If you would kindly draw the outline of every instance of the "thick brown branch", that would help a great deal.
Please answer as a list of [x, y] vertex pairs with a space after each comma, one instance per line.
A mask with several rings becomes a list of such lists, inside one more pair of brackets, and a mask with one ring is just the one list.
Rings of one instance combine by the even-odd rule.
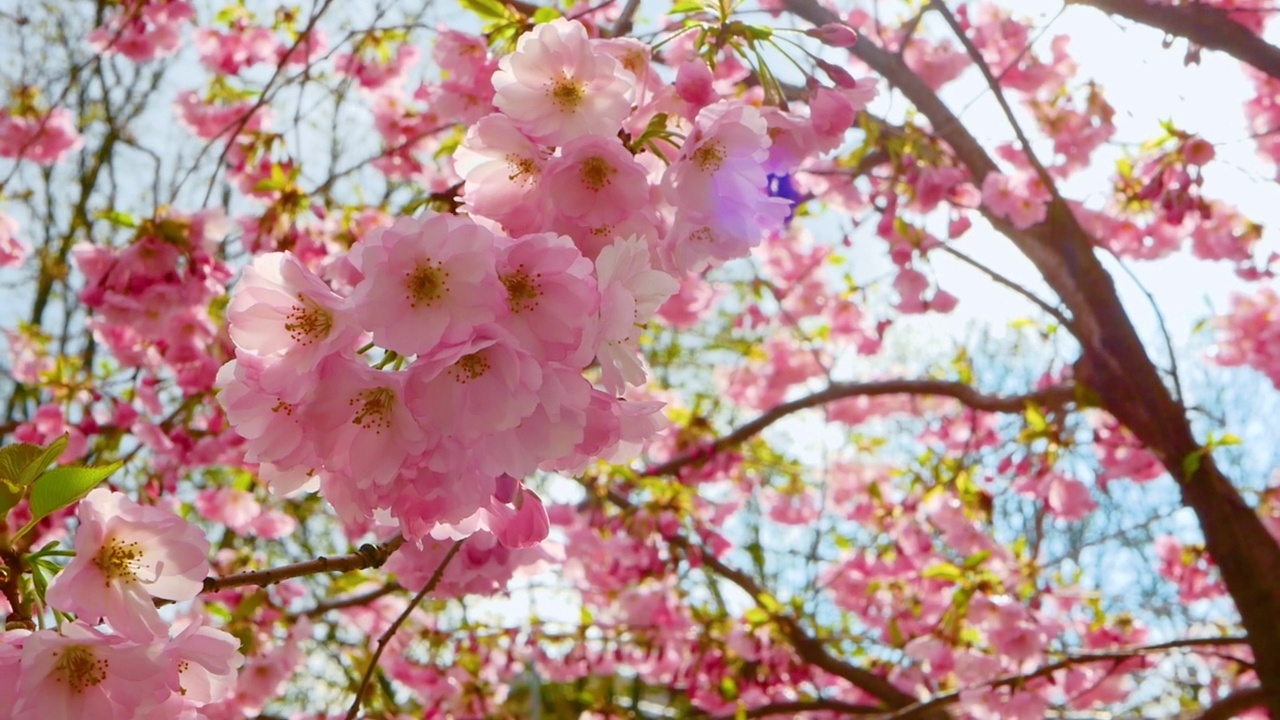
[[[985, 215], [995, 228], [1011, 240], [1033, 264], [1071, 312], [1071, 330], [1083, 347], [1076, 368], [1076, 380], [1096, 394], [1099, 402], [1138, 437], [1181, 484], [1184, 504], [1196, 511], [1209, 550], [1240, 613], [1257, 661], [1256, 670], [1273, 714], [1280, 715], [1280, 625], [1274, 622], [1275, 607], [1280, 607], [1280, 549], [1259, 518], [1193, 435], [1185, 408], [1172, 395], [1144, 348], [1110, 277], [1095, 254], [1095, 242], [1066, 203], [1056, 196], [1048, 205], [1046, 220], [1031, 228], [1020, 229], [986, 211]], [[978, 184], [997, 167], [987, 152], [932, 89], [900, 59], [864, 38], [849, 50], [906, 97], [929, 122]], [[783, 0], [789, 11], [817, 25], [840, 21], [838, 15], [815, 0]]]
[[1068, 4], [1091, 6], [1110, 14], [1117, 15], [1186, 39], [1198, 46], [1224, 52], [1276, 79], [1280, 79], [1280, 49], [1242, 25], [1231, 20], [1227, 11], [1206, 4], [1196, 3], [1172, 4], [1152, 2], [1145, 0], [1067, 0]]
[[848, 398], [893, 395], [905, 395], [949, 397], [972, 409], [996, 413], [1023, 413], [1029, 404], [1054, 408], [1059, 408], [1077, 400], [1074, 386], [1060, 385], [1024, 394], [1004, 396], [985, 394], [969, 385], [958, 381], [897, 379], [893, 380], [847, 383], [834, 383], [825, 389], [774, 407], [753, 420], [699, 449], [645, 470], [644, 474], [651, 476], [669, 475], [692, 463], [705, 459], [710, 455], [738, 445], [782, 419], [797, 412]]
[[208, 593], [230, 588], [246, 586], [266, 586], [294, 578], [324, 573], [336, 573], [380, 567], [394, 551], [404, 543], [403, 537], [398, 536], [380, 545], [365, 544], [354, 553], [333, 558], [322, 557], [307, 561], [265, 570], [247, 572], [217, 578], [213, 577], [205, 579], [202, 592]]
[[1247, 710], [1262, 706], [1266, 701], [1266, 696], [1262, 688], [1256, 686], [1238, 690], [1207, 708], [1193, 720], [1229, 720], [1237, 717]]

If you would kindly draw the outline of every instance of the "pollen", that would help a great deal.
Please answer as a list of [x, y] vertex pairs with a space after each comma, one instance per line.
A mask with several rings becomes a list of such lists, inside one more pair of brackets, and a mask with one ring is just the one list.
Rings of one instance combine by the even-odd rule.
[[692, 160], [701, 172], [713, 173], [720, 169], [726, 156], [722, 144], [717, 141], [712, 141], [701, 146], [693, 153]]
[[564, 111], [572, 111], [577, 109], [585, 97], [585, 88], [583, 83], [571, 80], [563, 75], [558, 79], [554, 81], [547, 90], [548, 95], [559, 110]]
[[133, 582], [138, 580], [138, 572], [143, 566], [143, 552], [137, 541], [125, 542], [113, 538], [104, 543], [93, 561], [106, 579], [106, 584], [113, 580], [123, 580], [127, 582]]
[[437, 263], [420, 264], [412, 271], [405, 275], [406, 298], [412, 308], [416, 308], [420, 305], [429, 306], [447, 293], [449, 272], [445, 270]]
[[395, 393], [389, 388], [379, 387], [362, 391], [349, 401], [349, 405], [357, 409], [351, 422], [366, 430], [372, 430], [377, 434], [391, 427], [394, 408]]
[[598, 156], [593, 156], [586, 159], [581, 165], [580, 176], [583, 185], [593, 191], [598, 192], [611, 184], [612, 177], [617, 173], [617, 169], [612, 166], [605, 158]]
[[473, 353], [460, 358], [448, 371], [452, 378], [461, 385], [484, 376], [491, 367], [486, 357], [481, 353]]
[[508, 181], [515, 183], [523, 183], [527, 185], [532, 185], [536, 179], [538, 172], [537, 166], [533, 159], [510, 152], [505, 158], [509, 172]]
[[541, 292], [537, 279], [541, 274], [537, 274], [531, 278], [521, 265], [516, 272], [502, 277], [502, 282], [506, 289], [508, 294], [507, 300], [510, 311], [514, 314], [535, 310], [539, 304]]
[[51, 654], [56, 658], [53, 675], [58, 684], [66, 683], [72, 694], [78, 694], [103, 682], [107, 676], [109, 660], [96, 658], [90, 646], [76, 644]]
[[286, 318], [285, 328], [295, 342], [303, 346], [308, 346], [318, 341], [327, 338], [333, 326], [333, 318], [332, 314], [304, 295], [298, 294], [298, 303], [292, 306]]

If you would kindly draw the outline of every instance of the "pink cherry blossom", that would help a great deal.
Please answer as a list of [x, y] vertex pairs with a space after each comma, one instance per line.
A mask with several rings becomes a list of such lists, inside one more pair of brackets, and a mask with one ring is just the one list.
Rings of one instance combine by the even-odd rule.
[[40, 630], [24, 638], [21, 669], [13, 714], [14, 720], [71, 720], [77, 718], [100, 718], [104, 720], [133, 720], [141, 710], [167, 696], [170, 676], [177, 675], [177, 668], [157, 661], [147, 645], [127, 641], [117, 636], [109, 635], [79, 621], [64, 624], [57, 630]]
[[453, 157], [454, 169], [464, 181], [463, 201], [472, 212], [499, 222], [514, 236], [540, 231], [550, 204], [540, 184], [549, 153], [524, 134], [508, 116], [494, 113], [481, 119], [469, 129]]
[[637, 387], [645, 382], [644, 368], [636, 349], [640, 332], [662, 303], [679, 289], [679, 285], [673, 277], [652, 267], [648, 247], [642, 240], [634, 237], [618, 241], [602, 250], [596, 261], [597, 274], [601, 295], [600, 318], [595, 344], [602, 371], [601, 384], [610, 391], [620, 394], [627, 383]]
[[542, 177], [548, 195], [555, 199], [554, 210], [560, 216], [586, 226], [612, 225], [639, 211], [649, 203], [649, 186], [646, 171], [616, 137], [588, 135], [570, 140], [560, 148], [559, 154], [548, 162]]
[[18, 238], [19, 226], [17, 221], [4, 213], [0, 213], [0, 267], [6, 267], [20, 264], [25, 258], [29, 249]]
[[540, 233], [505, 242], [498, 249], [497, 266], [499, 277], [506, 291], [507, 315], [499, 322], [519, 340], [520, 345], [541, 360], [563, 361], [580, 348], [589, 324], [599, 305], [599, 296], [592, 262], [585, 258], [568, 237], [551, 233]]
[[198, 28], [194, 34], [194, 41], [203, 65], [213, 72], [228, 75], [235, 75], [256, 64], [276, 60], [280, 52], [280, 42], [274, 32], [268, 27], [246, 25], [226, 32], [207, 28]]
[[695, 129], [686, 140], [679, 159], [668, 168], [663, 180], [666, 198], [677, 210], [677, 220], [668, 240], [677, 267], [699, 270], [699, 260], [709, 257], [721, 260], [744, 256], [768, 230], [779, 228], [789, 212], [790, 201], [769, 196], [767, 178], [763, 169], [770, 143], [767, 124], [759, 112], [749, 106], [720, 102], [699, 112]]
[[361, 325], [371, 331], [375, 343], [404, 355], [428, 355], [443, 345], [465, 343], [473, 337], [478, 326], [497, 320], [505, 311], [504, 292], [496, 271], [495, 240], [494, 234], [465, 217], [428, 213], [419, 218], [401, 218], [388, 228], [376, 230], [362, 242], [353, 262], [364, 277], [354, 288], [351, 301]]
[[184, 704], [197, 707], [222, 700], [230, 694], [236, 683], [236, 670], [245, 662], [240, 650], [240, 641], [230, 634], [205, 624], [203, 616], [196, 615], [167, 643], [161, 654], [161, 661], [164, 665], [178, 668], [177, 686], [172, 689], [178, 693]]
[[13, 115], [7, 110], [0, 110], [0, 158], [12, 158], [27, 159], [41, 165], [52, 165], [83, 146], [84, 140], [76, 129], [71, 113], [66, 108], [55, 108], [42, 115]]
[[1016, 181], [1003, 174], [992, 172], [985, 177], [982, 184], [982, 202], [994, 215], [1007, 219], [1018, 229], [1027, 229], [1043, 221], [1047, 214], [1049, 195], [1037, 181]]
[[399, 474], [406, 461], [427, 449], [428, 439], [417, 420], [405, 404], [406, 373], [399, 372], [382, 372], [346, 357], [335, 356], [322, 365], [318, 383], [326, 390], [307, 406], [308, 421], [316, 430], [316, 447], [325, 449], [323, 458], [325, 469], [364, 487], [388, 484]]
[[596, 48], [580, 22], [559, 18], [520, 36], [515, 52], [499, 60], [499, 69], [493, 76], [496, 107], [511, 118], [534, 140], [553, 145], [562, 145], [572, 139], [587, 135], [611, 136], [616, 134], [632, 106], [629, 96], [635, 78], [610, 55]]
[[136, 62], [144, 62], [176, 52], [181, 45], [181, 26], [195, 17], [194, 7], [184, 0], [125, 0], [104, 25], [90, 31], [86, 38], [95, 51], [103, 55], [120, 54]]
[[289, 253], [269, 253], [257, 257], [246, 269], [228, 308], [229, 332], [241, 355], [248, 354], [264, 360], [259, 379], [264, 389], [295, 401], [303, 393], [309, 392], [311, 378], [320, 362], [333, 353], [352, 350], [361, 333], [343, 299]]
[[80, 524], [75, 537], [76, 558], [50, 583], [47, 595], [49, 605], [89, 620], [105, 619], [116, 629], [131, 638], [146, 639], [165, 633], [165, 626], [153, 604], [153, 597], [177, 601], [193, 599], [199, 592], [209, 569], [208, 559], [209, 544], [202, 531], [176, 515], [154, 507], [140, 505], [121, 493], [99, 488], [92, 491], [78, 505], [77, 514]]

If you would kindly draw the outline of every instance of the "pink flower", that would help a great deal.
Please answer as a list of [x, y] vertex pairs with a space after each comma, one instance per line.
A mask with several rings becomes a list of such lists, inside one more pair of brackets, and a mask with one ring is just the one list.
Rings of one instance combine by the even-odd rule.
[[24, 641], [18, 691], [15, 697], [14, 720], [70, 720], [81, 718], [108, 720], [133, 720], [139, 712], [152, 704], [163, 700], [169, 691], [170, 677], [177, 674], [176, 667], [165, 665], [157, 661], [147, 645], [128, 642], [116, 636], [110, 636], [80, 621], [63, 624], [58, 630], [40, 630], [26, 637]]
[[602, 250], [596, 261], [597, 275], [601, 294], [600, 323], [595, 341], [602, 372], [601, 384], [610, 392], [621, 393], [627, 384], [638, 386], [645, 382], [645, 372], [636, 348], [640, 332], [661, 304], [679, 289], [677, 281], [668, 274], [652, 268], [648, 247], [642, 240], [634, 237], [618, 241]]
[[167, 643], [161, 655], [164, 665], [178, 668], [177, 686], [172, 689], [180, 694], [184, 703], [195, 706], [220, 701], [230, 694], [236, 683], [236, 670], [245, 662], [240, 650], [240, 641], [228, 633], [206, 625], [202, 616], [197, 616]]
[[465, 343], [473, 337], [478, 326], [496, 320], [505, 309], [502, 304], [505, 294], [495, 268], [495, 236], [469, 218], [429, 213], [419, 218], [401, 218], [388, 228], [376, 230], [358, 246], [353, 262], [364, 277], [354, 289], [351, 301], [361, 325], [372, 332], [374, 343], [403, 355], [430, 355], [440, 345]]
[[406, 373], [378, 371], [361, 362], [336, 355], [322, 366], [317, 386], [325, 389], [307, 407], [307, 421], [316, 428], [316, 448], [323, 448], [325, 469], [355, 482], [360, 487], [386, 485], [399, 474], [406, 461], [427, 449], [427, 440], [418, 421], [405, 404]]
[[1016, 182], [1001, 173], [991, 172], [984, 178], [982, 186], [982, 202], [995, 216], [1007, 219], [1017, 228], [1025, 230], [1043, 221], [1047, 214], [1047, 206], [1050, 196], [1038, 182]]
[[770, 196], [764, 165], [768, 158], [770, 142], [767, 123], [757, 110], [749, 106], [724, 102], [707, 107], [699, 113], [695, 129], [686, 140], [679, 159], [668, 168], [663, 180], [666, 197], [677, 209], [676, 220], [667, 242], [676, 267], [688, 270], [698, 270], [707, 257], [724, 260], [745, 256], [767, 231], [780, 227], [790, 211], [789, 200]]
[[548, 196], [554, 199], [554, 209], [557, 214], [585, 226], [613, 225], [638, 212], [650, 203], [647, 173], [617, 137], [587, 135], [568, 141], [560, 150], [560, 154], [549, 161], [542, 177]]
[[309, 482], [310, 470], [321, 465], [321, 459], [314, 446], [315, 430], [308, 424], [304, 426], [301, 402], [290, 403], [262, 388], [259, 379], [263, 363], [252, 355], [226, 363], [219, 371], [216, 384], [220, 391], [217, 397], [235, 433], [248, 441], [245, 456], [247, 461], [270, 464], [261, 475], [273, 493], [283, 495], [296, 491]]
[[397, 89], [402, 86], [412, 68], [421, 57], [421, 52], [417, 47], [410, 44], [402, 44], [394, 50], [394, 56], [385, 46], [380, 50], [388, 50], [383, 52], [358, 51], [354, 53], [340, 53], [334, 57], [334, 67], [341, 74], [354, 77], [362, 88], [372, 91], [389, 91]]
[[509, 117], [498, 113], [483, 118], [469, 129], [463, 141], [454, 154], [454, 169], [464, 181], [463, 201], [470, 211], [501, 223], [512, 235], [521, 235], [541, 230], [548, 204], [546, 194], [540, 190], [540, 183], [548, 152], [528, 138]]
[[7, 215], [0, 213], [0, 268], [20, 264], [28, 253], [28, 249], [17, 237], [19, 229], [18, 222]]
[[503, 242], [499, 250], [497, 265], [500, 279], [506, 291], [507, 314], [500, 323], [518, 338], [520, 345], [541, 360], [563, 361], [581, 347], [584, 334], [599, 305], [599, 295], [591, 261], [586, 260], [568, 237], [548, 232]]
[[230, 334], [241, 355], [251, 355], [263, 359], [260, 381], [264, 389], [295, 401], [310, 391], [317, 366], [331, 354], [352, 350], [362, 331], [352, 320], [343, 299], [289, 253], [269, 253], [258, 257], [246, 269], [230, 301], [227, 313]]
[[145, 62], [177, 51], [181, 43], [181, 24], [194, 18], [194, 8], [184, 0], [130, 0], [103, 25], [90, 31], [87, 38], [94, 50], [102, 55], [121, 54], [135, 62]]
[[559, 146], [584, 135], [614, 136], [631, 109], [629, 94], [635, 78], [611, 56], [598, 49], [588, 37], [582, 23], [560, 18], [541, 25], [520, 37], [515, 52], [502, 58], [493, 79], [496, 107], [509, 116], [534, 140]]
[[48, 604], [65, 612], [73, 612], [87, 620], [104, 619], [125, 636], [143, 640], [166, 634], [166, 628], [153, 603], [153, 598], [181, 601], [196, 597], [209, 570], [208, 560], [209, 544], [202, 531], [175, 514], [153, 507], [140, 505], [123, 494], [99, 488], [89, 492], [76, 509], [80, 525], [75, 537], [76, 556], [48, 587]]
[[76, 129], [71, 113], [64, 108], [55, 108], [42, 116], [11, 115], [8, 110], [0, 110], [0, 158], [11, 158], [28, 159], [38, 164], [47, 166], [56, 163], [69, 153], [80, 149], [84, 143], [83, 138]]
[[280, 53], [280, 44], [276, 35], [270, 28], [259, 26], [249, 26], [226, 32], [205, 28], [196, 29], [194, 40], [203, 65], [212, 72], [225, 75], [235, 75], [244, 69], [263, 62], [275, 62]]
[[543, 378], [539, 362], [516, 342], [516, 338], [495, 326], [488, 326], [476, 339], [452, 351], [452, 356], [439, 360], [416, 363], [409, 371], [408, 401], [418, 422], [465, 443], [512, 428], [531, 413], [537, 402], [537, 391]]

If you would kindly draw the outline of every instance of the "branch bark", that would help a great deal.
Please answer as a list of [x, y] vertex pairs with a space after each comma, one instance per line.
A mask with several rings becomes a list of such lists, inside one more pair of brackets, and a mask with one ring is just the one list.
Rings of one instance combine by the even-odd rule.
[[[1280, 717], [1280, 624], [1274, 622], [1275, 609], [1280, 606], [1280, 547], [1192, 432], [1185, 407], [1173, 397], [1151, 360], [1119, 298], [1114, 283], [1094, 252], [1095, 242], [1069, 207], [1055, 191], [1044, 221], [1024, 231], [987, 212], [986, 219], [1024, 253], [1071, 312], [1070, 330], [1082, 346], [1075, 379], [1098, 396], [1100, 404], [1132, 431], [1180, 483], [1183, 502], [1197, 514], [1209, 550], [1238, 609], [1257, 662], [1256, 672], [1266, 693], [1266, 705]], [[908, 99], [952, 150], [977, 184], [998, 167], [985, 149], [938, 96], [904, 61], [864, 37], [849, 50]], [[842, 21], [837, 14], [816, 0], [783, 0], [788, 11], [816, 25]]]
[[322, 557], [307, 561], [265, 570], [247, 572], [220, 577], [208, 577], [204, 581], [201, 593], [209, 593], [230, 588], [246, 586], [258, 586], [263, 587], [290, 579], [323, 573], [340, 572], [380, 567], [404, 541], [403, 537], [398, 536], [380, 545], [365, 544], [354, 553], [333, 558]]
[[867, 397], [903, 394], [907, 395], [949, 397], [972, 409], [995, 413], [1023, 413], [1029, 404], [1044, 407], [1059, 408], [1076, 401], [1076, 389], [1072, 386], [1060, 385], [1024, 394], [1003, 396], [986, 394], [965, 383], [954, 381], [922, 379], [895, 379], [880, 381], [841, 383], [833, 383], [825, 389], [774, 407], [708, 445], [645, 470], [642, 474], [650, 476], [670, 475], [691, 464], [706, 459], [712, 455], [738, 445], [782, 419], [799, 411], [854, 397]]
[[1089, 6], [1163, 31], [1171, 35], [1182, 37], [1198, 46], [1226, 53], [1276, 79], [1280, 79], [1280, 49], [1242, 25], [1230, 19], [1229, 12], [1206, 4], [1194, 3], [1173, 5], [1150, 2], [1146, 0], [1067, 0], [1067, 4]]

